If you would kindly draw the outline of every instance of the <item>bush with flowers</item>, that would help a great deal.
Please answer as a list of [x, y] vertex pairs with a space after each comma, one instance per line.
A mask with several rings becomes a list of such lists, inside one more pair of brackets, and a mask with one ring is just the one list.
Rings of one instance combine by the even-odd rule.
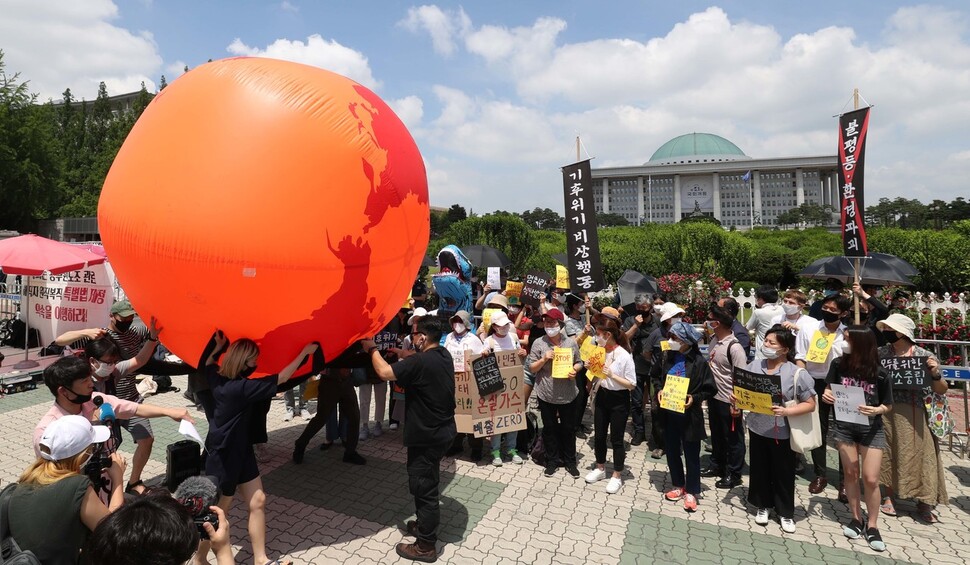
[[705, 320], [711, 303], [722, 297], [731, 294], [731, 282], [720, 276], [696, 273], [689, 274], [671, 273], [657, 279], [660, 291], [668, 295], [669, 300], [682, 306], [685, 311], [684, 320], [693, 323], [701, 323]]

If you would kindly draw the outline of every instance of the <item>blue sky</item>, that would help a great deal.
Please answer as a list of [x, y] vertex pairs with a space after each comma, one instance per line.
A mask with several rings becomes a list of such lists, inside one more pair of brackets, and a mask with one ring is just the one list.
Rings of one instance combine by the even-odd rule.
[[712, 132], [730, 139], [752, 157], [833, 154], [836, 141], [835, 114], [845, 109], [854, 86], [874, 105], [867, 169], [867, 201], [904, 196], [928, 201], [970, 195], [970, 49], [970, 6], [955, 0], [930, 3], [733, 0], [717, 2], [482, 1], [463, 3], [256, 1], [75, 0], [57, 5], [29, 0], [0, 0], [0, 46], [9, 72], [20, 72], [41, 99], [57, 98], [68, 85], [78, 97], [92, 98], [101, 79], [113, 94], [134, 90], [144, 80], [154, 90], [161, 75], [175, 81], [185, 67], [233, 55], [259, 55], [290, 59], [335, 70], [369, 86], [393, 106], [411, 130], [427, 163], [432, 204], [446, 206], [456, 203], [479, 212], [561, 206], [559, 167], [575, 158], [574, 138], [579, 133], [596, 166], [640, 164], [667, 139], [693, 131]]

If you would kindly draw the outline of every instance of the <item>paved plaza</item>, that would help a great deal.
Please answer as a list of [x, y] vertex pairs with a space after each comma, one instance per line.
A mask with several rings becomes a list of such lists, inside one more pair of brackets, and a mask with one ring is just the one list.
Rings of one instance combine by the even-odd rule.
[[[870, 550], [863, 540], [849, 541], [841, 534], [841, 524], [850, 519], [846, 506], [838, 502], [832, 485], [821, 495], [809, 495], [807, 479], [799, 477], [796, 486], [796, 534], [784, 536], [776, 520], [765, 527], [754, 525], [750, 508], [745, 505], [746, 486], [727, 491], [714, 489], [714, 479], [704, 479], [699, 511], [688, 515], [681, 505], [664, 501], [661, 494], [670, 486], [664, 461], [650, 459], [645, 445], [629, 448], [624, 488], [616, 495], [605, 494], [605, 481], [591, 486], [560, 471], [552, 478], [543, 477], [543, 469], [528, 460], [522, 467], [507, 462], [501, 467], [448, 457], [442, 463], [442, 527], [440, 533], [440, 563], [530, 564], [633, 563], [918, 563], [970, 563], [965, 522], [970, 511], [970, 463], [947, 451], [944, 456], [950, 505], [938, 509], [942, 523], [930, 527], [914, 519], [915, 503], [899, 501], [897, 518], [880, 517], [880, 529], [889, 549], [880, 555]], [[369, 461], [363, 468], [341, 463], [342, 448], [318, 451], [322, 433], [312, 442], [302, 466], [291, 463], [292, 444], [306, 423], [300, 419], [285, 423], [282, 399], [275, 400], [269, 416], [269, 449], [261, 468], [267, 493], [268, 547], [271, 556], [286, 556], [298, 563], [410, 563], [397, 557], [393, 545], [405, 539], [402, 525], [413, 516], [413, 503], [408, 494], [402, 433], [398, 430], [361, 442], [360, 451]], [[0, 398], [0, 418], [5, 432], [0, 439], [0, 478], [5, 483], [16, 479], [32, 459], [31, 436], [35, 424], [53, 401], [49, 391], [45, 387]], [[160, 484], [165, 472], [165, 446], [179, 439], [174, 421], [154, 419], [157, 440], [145, 476], [150, 484]], [[250, 562], [244, 510], [238, 502], [229, 515], [239, 563]], [[580, 469], [584, 473], [593, 463], [591, 441], [579, 440]], [[166, 393], [146, 401], [171, 406], [187, 405], [180, 393]], [[194, 412], [201, 434], [207, 428], [202, 412]], [[175, 385], [185, 390], [186, 377], [174, 377]], [[130, 438], [124, 431], [127, 456], [133, 450]], [[834, 468], [835, 450], [828, 450]]]

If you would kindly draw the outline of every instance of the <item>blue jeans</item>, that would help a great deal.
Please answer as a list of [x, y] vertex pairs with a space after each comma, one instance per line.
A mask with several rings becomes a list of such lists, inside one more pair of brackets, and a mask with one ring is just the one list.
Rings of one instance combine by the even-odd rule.
[[[666, 456], [673, 486], [683, 488], [690, 494], [697, 496], [700, 491], [700, 441], [692, 442], [683, 438], [683, 431], [686, 421], [686, 416], [675, 412], [666, 411], [666, 420], [665, 424]], [[686, 479], [684, 471], [684, 464], [680, 455], [681, 449], [683, 450], [686, 467]]]
[[502, 434], [496, 434], [491, 437], [491, 451], [499, 451], [501, 447], [501, 441], [504, 436], [508, 453], [514, 454], [516, 451], [518, 432], [510, 432]]

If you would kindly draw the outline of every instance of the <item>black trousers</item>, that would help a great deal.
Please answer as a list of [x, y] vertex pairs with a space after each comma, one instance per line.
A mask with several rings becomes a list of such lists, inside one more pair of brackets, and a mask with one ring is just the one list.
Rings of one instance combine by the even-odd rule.
[[576, 466], [576, 400], [565, 404], [552, 404], [537, 398], [543, 427], [542, 434], [547, 466]]
[[452, 443], [450, 440], [439, 444], [424, 446], [407, 446], [407, 461], [406, 465], [409, 481], [409, 491], [414, 498], [417, 524], [417, 539], [434, 544], [437, 540], [437, 533], [440, 521], [439, 494], [440, 472], [440, 464], [445, 452]]
[[175, 362], [161, 361], [151, 357], [144, 365], [134, 372], [134, 374], [169, 376], [196, 373], [196, 369], [184, 362]]
[[745, 454], [744, 425], [741, 417], [732, 417], [730, 411], [730, 404], [716, 399], [711, 399], [708, 404], [712, 449], [712, 466], [721, 470], [723, 476], [737, 479], [741, 477]]
[[649, 393], [649, 388], [648, 375], [639, 373], [636, 374], [636, 386], [630, 391], [632, 404], [631, 411], [633, 429], [633, 433], [645, 433], [645, 419], [643, 407], [643, 401], [645, 392]]
[[613, 471], [623, 471], [625, 459], [624, 435], [625, 427], [630, 413], [631, 403], [631, 391], [626, 390], [616, 391], [600, 388], [596, 395], [594, 413], [594, 450], [597, 464], [605, 463], [607, 451], [607, 428], [609, 428], [609, 437], [613, 452]]
[[349, 429], [344, 445], [347, 452], [355, 452], [359, 441], [359, 434], [355, 432], [360, 428], [360, 411], [358, 398], [348, 372], [345, 376], [334, 371], [329, 374], [324, 374], [319, 381], [317, 411], [295, 443], [305, 448], [313, 437], [325, 426], [338, 404]]
[[656, 449], [665, 449], [666, 441], [664, 426], [664, 419], [660, 413], [661, 409], [657, 400], [657, 390], [651, 390], [650, 421], [650, 434], [648, 444], [651, 450]]
[[577, 428], [582, 425], [589, 399], [589, 393], [588, 388], [589, 380], [587, 374], [587, 370], [584, 368], [577, 372], [575, 380], [578, 390], [578, 395], [574, 402], [576, 411], [575, 426]]
[[794, 508], [795, 454], [791, 449], [790, 440], [786, 438], [778, 440], [760, 435], [749, 431], [749, 452], [750, 462], [748, 502], [757, 508], [774, 509], [781, 518], [793, 519]]

